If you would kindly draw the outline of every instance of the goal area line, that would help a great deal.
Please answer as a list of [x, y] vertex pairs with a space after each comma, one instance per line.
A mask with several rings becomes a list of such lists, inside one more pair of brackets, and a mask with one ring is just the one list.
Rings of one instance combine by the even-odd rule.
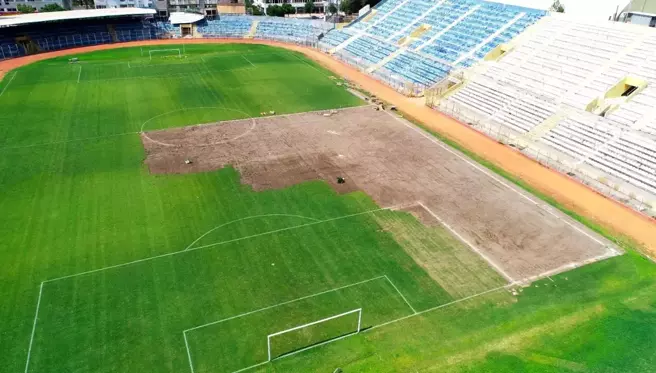
[[[413, 311], [413, 313], [389, 321], [363, 328], [358, 331], [349, 333], [320, 342], [286, 353], [274, 358], [269, 357], [269, 359], [228, 373], [239, 373], [249, 371], [258, 367], [271, 363], [275, 361], [293, 356], [297, 354], [351, 337], [355, 335], [364, 333], [418, 316], [441, 309], [450, 307], [459, 303], [497, 292], [514, 286], [516, 284], [507, 284], [502, 286], [497, 287], [475, 294], [433, 307], [420, 311]], [[183, 334], [187, 351], [191, 373], [195, 373], [192, 361], [192, 355], [187, 340], [186, 330]], [[366, 282], [388, 277], [386, 275], [364, 281]], [[339, 316], [353, 312], [357, 310], [353, 310], [336, 316]], [[347, 286], [355, 286], [364, 282], [361, 282]], [[337, 291], [339, 288], [327, 291]], [[317, 322], [307, 324], [309, 325], [318, 323]], [[193, 328], [188, 330], [194, 330]]]
[[[395, 211], [415, 204], [391, 206], [369, 210], [311, 222], [261, 233], [215, 243], [203, 246], [186, 249], [182, 249], [177, 251], [149, 257], [128, 262], [63, 276], [44, 280], [39, 285], [39, 289], [35, 311], [35, 315], [28, 347], [28, 354], [26, 358], [25, 373], [28, 373], [30, 361], [31, 353], [33, 349], [34, 337], [37, 327], [41, 301], [45, 284], [53, 282], [86, 275], [108, 270], [116, 269], [137, 264], [151, 261], [156, 259], [183, 254], [199, 250], [258, 237], [320, 224], [373, 213], [381, 211]], [[374, 280], [370, 279], [363, 282], [344, 286], [347, 287]], [[251, 311], [250, 313], [264, 311], [264, 308], [259, 310]], [[339, 288], [326, 291], [322, 293], [339, 290]], [[231, 318], [246, 316], [246, 314], [242, 314]], [[267, 308], [266, 309], [282, 305], [278, 304]], [[290, 303], [302, 299], [297, 299], [286, 303]], [[385, 278], [385, 276], [380, 276], [375, 279], [381, 278]], [[215, 322], [229, 321], [226, 319]], [[193, 328], [184, 332], [184, 334], [188, 331], [193, 330]], [[316, 296], [323, 293], [311, 295]]]
[[[383, 280], [391, 285], [395, 291], [412, 312], [409, 316], [414, 316], [418, 313], [387, 275], [381, 275], [372, 278], [319, 292], [272, 305], [210, 322], [187, 329], [182, 332], [185, 343], [190, 370], [190, 372], [195, 373], [192, 356], [192, 352], [188, 342], [188, 333], [194, 331], [236, 319], [298, 302], [360, 285], [379, 280]], [[262, 362], [233, 372], [233, 373], [242, 372], [273, 361], [287, 357], [340, 340], [365, 331], [374, 328], [374, 326], [364, 329], [361, 328], [361, 319], [359, 318], [357, 331], [334, 337], [281, 355], [271, 359], [270, 350], [268, 352], [268, 360]], [[297, 326], [284, 331], [267, 335], [267, 345], [269, 345], [269, 338], [278, 335], [305, 327], [313, 325], [355, 312], [362, 309], [360, 308], [334, 316], [328, 317], [324, 319]], [[399, 321], [408, 317], [408, 315], [398, 319]], [[384, 323], [385, 325], [395, 321], [394, 320]]]

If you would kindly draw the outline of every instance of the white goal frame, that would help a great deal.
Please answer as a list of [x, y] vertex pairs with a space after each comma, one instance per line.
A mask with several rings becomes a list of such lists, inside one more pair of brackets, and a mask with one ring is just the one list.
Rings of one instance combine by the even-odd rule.
[[[315, 321], [288, 329], [271, 334], [267, 335], [267, 346], [268, 358], [267, 362], [272, 361], [271, 348], [271, 338], [284, 334], [298, 330], [321, 323], [345, 316], [356, 313], [358, 313], [358, 320], [357, 327], [356, 331], [347, 334], [340, 337], [341, 338], [352, 335], [360, 333], [361, 327], [362, 308], [356, 309]], [[313, 347], [311, 346], [294, 351], [296, 352], [300, 352], [304, 350]], [[325, 343], [335, 340], [333, 339], [329, 339]], [[289, 354], [284, 354], [280, 357], [288, 355]]]
[[152, 52], [162, 52], [177, 51], [178, 53], [178, 58], [182, 58], [182, 54], [179, 48], [174, 48], [176, 49], [160, 49], [150, 50], [148, 51], [149, 55], [149, 60], [152, 61]]

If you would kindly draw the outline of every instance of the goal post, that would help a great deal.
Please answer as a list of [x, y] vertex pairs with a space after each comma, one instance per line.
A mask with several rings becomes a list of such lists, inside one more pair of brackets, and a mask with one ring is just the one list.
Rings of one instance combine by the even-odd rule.
[[[270, 334], [267, 337], [267, 354], [269, 362], [276, 358], [291, 354], [291, 353], [303, 351], [316, 346], [328, 343], [335, 340], [351, 335], [360, 333], [361, 329], [362, 315], [362, 308], [356, 309], [315, 321]], [[272, 352], [272, 342], [276, 337], [280, 337], [284, 335], [288, 335], [320, 324], [325, 323], [352, 315], [357, 315], [357, 323], [350, 328], [348, 333], [342, 333], [335, 336], [323, 338], [305, 345], [298, 346], [298, 348], [294, 348], [276, 356]]]
[[177, 57], [182, 59], [182, 54], [180, 49], [178, 48], [174, 48], [176, 49], [160, 49], [150, 50], [148, 51], [149, 55], [149, 60], [153, 61], [152, 60], [153, 56], [153, 53], [166, 53], [165, 57], [166, 56], [175, 56], [176, 54], [171, 52], [177, 52]]

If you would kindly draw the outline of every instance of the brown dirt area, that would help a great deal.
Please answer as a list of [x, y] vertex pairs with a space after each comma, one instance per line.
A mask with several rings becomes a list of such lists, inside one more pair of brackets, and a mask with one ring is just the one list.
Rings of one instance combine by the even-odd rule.
[[[284, 187], [308, 180], [323, 179], [342, 193], [359, 189], [371, 196], [380, 206], [405, 205], [420, 201], [477, 248], [514, 281], [538, 275], [572, 263], [614, 254], [607, 247], [608, 243], [597, 237], [597, 242], [568, 225], [560, 216], [549, 214], [542, 207], [518, 194], [518, 190], [501, 183], [498, 179], [437, 142], [427, 135], [389, 113], [375, 110], [370, 106], [342, 110], [329, 117], [317, 112], [288, 115], [148, 132], [141, 136], [147, 153], [146, 163], [152, 173], [183, 173], [213, 170], [232, 164], [241, 174], [243, 183], [252, 185], [255, 190]], [[336, 184], [338, 175], [346, 178], [346, 184]], [[186, 159], [192, 160], [192, 164], [185, 164]], [[225, 141], [232, 136], [235, 140]]]
[[279, 42], [251, 40], [217, 39], [187, 39], [183, 40], [158, 40], [93, 46], [34, 55], [0, 62], [0, 78], [9, 71], [17, 67], [37, 61], [58, 56], [116, 48], [133, 46], [177, 43], [243, 43], [266, 44], [300, 52], [337, 74], [358, 84], [364, 89], [393, 104], [406, 114], [425, 124], [429, 128], [443, 135], [505, 170], [545, 194], [551, 196], [560, 203], [581, 215], [589, 218], [615, 232], [632, 238], [642, 245], [652, 256], [656, 256], [656, 222], [624, 206], [597, 193], [586, 186], [564, 175], [542, 166], [536, 162], [455, 120], [402, 95], [389, 87], [354, 68], [334, 59], [330, 56], [310, 48]]

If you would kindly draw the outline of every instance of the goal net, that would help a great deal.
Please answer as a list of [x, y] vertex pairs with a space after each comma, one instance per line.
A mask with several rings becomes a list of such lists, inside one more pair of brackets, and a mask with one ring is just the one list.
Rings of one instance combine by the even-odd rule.
[[182, 58], [182, 54], [180, 50], [181, 49], [156, 49], [154, 50], [150, 50], [148, 51], [149, 55], [149, 60], [153, 61], [152, 60], [155, 55], [155, 57], [168, 58], [172, 57], [175, 58]]
[[321, 345], [326, 344], [357, 333], [361, 331], [362, 308], [359, 308], [339, 314], [271, 334], [267, 335], [268, 361], [285, 356], [303, 351]]

